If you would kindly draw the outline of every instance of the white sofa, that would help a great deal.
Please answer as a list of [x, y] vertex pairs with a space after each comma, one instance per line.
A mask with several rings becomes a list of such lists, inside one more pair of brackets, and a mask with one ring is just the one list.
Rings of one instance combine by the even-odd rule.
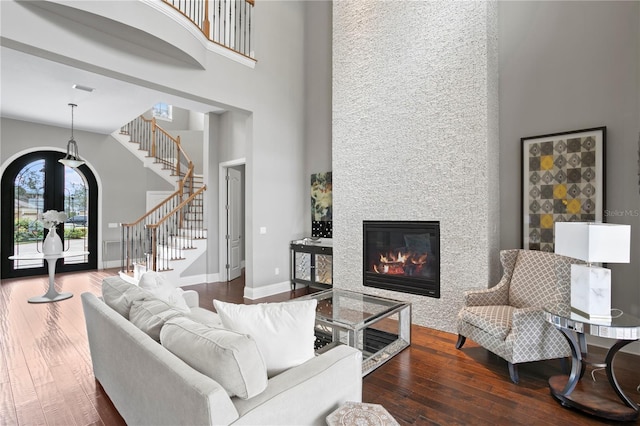
[[[361, 363], [363, 358], [360, 352], [347, 346], [338, 346], [299, 365], [270, 378], [264, 391], [248, 399], [229, 397], [227, 391], [216, 381], [192, 368], [131, 322], [122, 314], [108, 306], [102, 299], [91, 293], [82, 293], [82, 299], [94, 375], [128, 425], [212, 425], [216, 424], [253, 425], [302, 425], [325, 424], [326, 416], [346, 401], [361, 401], [362, 391]], [[183, 296], [191, 310], [191, 315], [204, 323], [218, 320], [216, 314], [198, 307], [198, 293], [188, 290]], [[118, 277], [109, 277], [104, 280], [117, 286], [131, 285]]]

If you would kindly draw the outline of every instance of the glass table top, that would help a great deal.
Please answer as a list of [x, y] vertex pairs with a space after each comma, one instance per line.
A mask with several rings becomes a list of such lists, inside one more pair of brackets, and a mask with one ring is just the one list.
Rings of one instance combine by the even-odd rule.
[[567, 309], [562, 311], [556, 312], [549, 310], [545, 310], [545, 315], [548, 321], [562, 328], [574, 330], [578, 332], [603, 337], [630, 340], [640, 339], [640, 319], [634, 316], [614, 309], [610, 320], [594, 319], [589, 319]]
[[363, 294], [361, 293], [338, 289], [330, 289], [325, 291], [312, 294], [305, 297], [315, 299], [319, 302], [316, 313], [317, 319], [352, 329], [360, 329], [365, 327], [381, 316], [386, 315], [395, 310], [408, 306], [408, 303], [382, 297]]

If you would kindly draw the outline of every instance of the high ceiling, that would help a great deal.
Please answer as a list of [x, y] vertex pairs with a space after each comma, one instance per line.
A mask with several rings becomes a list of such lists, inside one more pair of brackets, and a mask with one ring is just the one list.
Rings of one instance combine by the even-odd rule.
[[[158, 102], [165, 102], [182, 108], [204, 113], [219, 110], [214, 107], [160, 92], [58, 63], [14, 50], [6, 47], [0, 47], [0, 115], [3, 117], [62, 127], [70, 127], [71, 117], [71, 108], [68, 103], [78, 104], [74, 111], [74, 129], [106, 134], [110, 134], [134, 118], [148, 110]], [[74, 84], [94, 89], [93, 93], [73, 88]]]

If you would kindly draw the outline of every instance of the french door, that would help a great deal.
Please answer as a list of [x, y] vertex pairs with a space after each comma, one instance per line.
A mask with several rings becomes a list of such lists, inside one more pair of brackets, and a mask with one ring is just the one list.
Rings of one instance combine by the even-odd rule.
[[56, 271], [61, 272], [97, 269], [97, 202], [98, 198], [96, 178], [86, 164], [74, 169], [63, 165], [57, 161], [64, 157], [64, 153], [53, 151], [39, 151], [24, 155], [13, 161], [4, 172], [1, 181], [1, 225], [2, 231], [0, 247], [1, 254], [2, 278], [18, 277], [43, 274], [47, 273], [45, 262], [41, 260], [9, 260], [8, 256], [41, 252], [43, 239], [47, 231], [43, 227], [40, 219], [43, 212], [50, 210], [64, 211], [69, 216], [66, 223], [58, 225], [57, 231], [63, 241], [64, 250], [75, 250], [88, 251], [90, 255], [58, 260]]

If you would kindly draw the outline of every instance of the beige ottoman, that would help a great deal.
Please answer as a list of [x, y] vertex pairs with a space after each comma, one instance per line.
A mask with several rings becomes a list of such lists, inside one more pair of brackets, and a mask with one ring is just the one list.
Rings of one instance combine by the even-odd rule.
[[351, 402], [347, 402], [326, 417], [327, 426], [399, 426], [399, 424], [386, 410], [382, 405], [365, 403]]

